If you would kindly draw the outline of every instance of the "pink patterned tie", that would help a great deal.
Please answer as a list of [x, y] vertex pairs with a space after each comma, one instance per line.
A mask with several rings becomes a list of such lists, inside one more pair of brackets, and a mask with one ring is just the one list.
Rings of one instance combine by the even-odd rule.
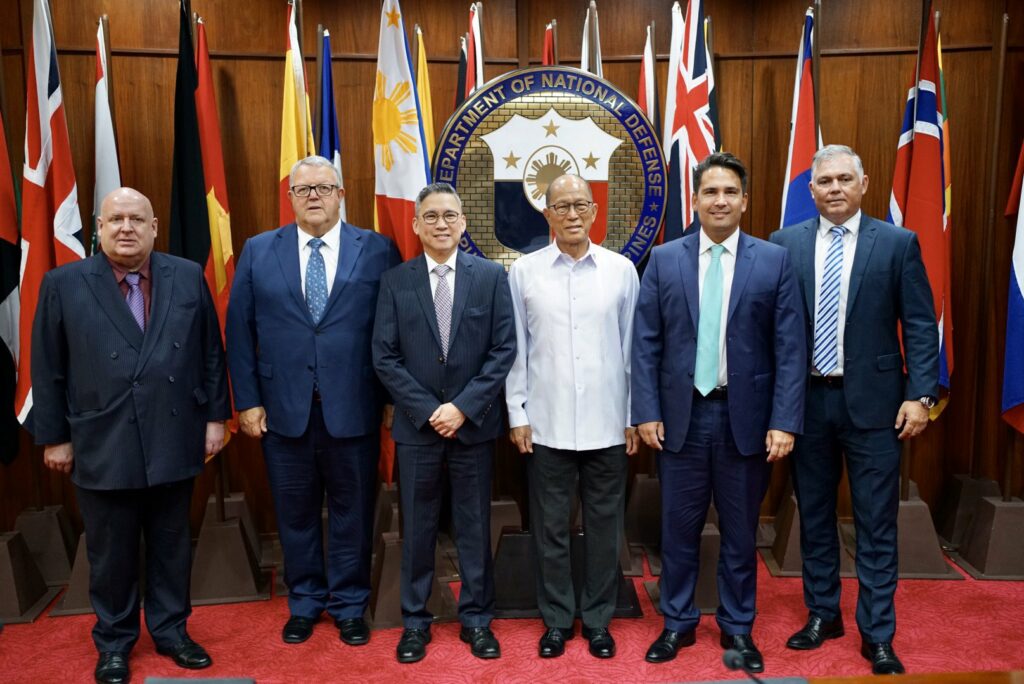
[[127, 305], [140, 329], [145, 333], [145, 305], [143, 293], [139, 284], [140, 278], [140, 273], [128, 273], [125, 277], [126, 282], [128, 283], [129, 289], [126, 299]]

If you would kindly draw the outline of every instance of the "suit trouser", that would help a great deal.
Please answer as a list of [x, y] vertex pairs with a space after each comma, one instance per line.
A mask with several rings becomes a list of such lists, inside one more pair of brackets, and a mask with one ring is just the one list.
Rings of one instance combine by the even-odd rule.
[[459, 603], [459, 620], [465, 627], [487, 627], [493, 617], [494, 589], [490, 531], [490, 499], [493, 464], [494, 440], [467, 446], [454, 438], [428, 445], [397, 444], [397, 453], [403, 523], [403, 544], [401, 574], [401, 603], [404, 627], [412, 629], [428, 629], [434, 617], [427, 608], [435, 571], [435, 555], [442, 495], [443, 471], [446, 464], [451, 490], [452, 516], [458, 553], [461, 584]]
[[895, 631], [894, 597], [898, 576], [897, 537], [900, 449], [897, 431], [890, 427], [868, 430], [856, 429], [850, 418], [843, 389], [812, 381], [808, 386], [804, 434], [797, 437], [793, 458], [793, 478], [801, 522], [801, 545], [804, 600], [810, 614], [832, 621], [840, 616], [839, 548], [836, 517], [837, 489], [841, 478], [844, 452], [851, 490], [857, 545], [855, 562], [859, 585], [856, 618], [861, 633], [868, 642], [891, 642]]
[[716, 618], [722, 632], [729, 635], [750, 633], [756, 613], [756, 535], [760, 505], [768, 485], [770, 470], [765, 454], [741, 455], [733, 439], [727, 400], [695, 399], [685, 442], [680, 453], [663, 451], [657, 456], [662, 495], [662, 573], [660, 578], [661, 604], [666, 629], [683, 632], [695, 629], [701, 615], [694, 602], [698, 574], [701, 537], [712, 496], [717, 510], [721, 541], [717, 574], [719, 601]]
[[[330, 435], [324, 422], [321, 403], [314, 400], [305, 434], [292, 439], [269, 431], [263, 437], [263, 450], [273, 497], [284, 559], [285, 581], [289, 588], [289, 610], [292, 615], [316, 619], [324, 609], [336, 620], [362, 617], [369, 602], [372, 531], [379, 450], [379, 433], [349, 438], [337, 438]], [[325, 491], [328, 511], [328, 531], [326, 569], [323, 543], [322, 508]]]
[[191, 536], [189, 524], [189, 508], [193, 486], [193, 478], [142, 489], [122, 490], [95, 490], [76, 487], [76, 496], [83, 519], [90, 571], [90, 599], [97, 618], [93, 631], [93, 640], [99, 652], [130, 652], [139, 637], [140, 623], [139, 563], [140, 559], [140, 534], [145, 540], [145, 618], [147, 627], [156, 645], [166, 647], [179, 643], [186, 634], [186, 622], [191, 611], [189, 593], [191, 562]]
[[570, 508], [578, 479], [584, 526], [584, 584], [580, 593], [579, 610], [583, 625], [592, 628], [607, 627], [614, 612], [618, 594], [619, 554], [623, 522], [627, 459], [624, 445], [585, 451], [555, 449], [534, 443], [533, 454], [527, 456], [531, 529], [537, 563], [537, 588], [538, 606], [547, 627], [572, 628], [577, 608], [571, 566]]

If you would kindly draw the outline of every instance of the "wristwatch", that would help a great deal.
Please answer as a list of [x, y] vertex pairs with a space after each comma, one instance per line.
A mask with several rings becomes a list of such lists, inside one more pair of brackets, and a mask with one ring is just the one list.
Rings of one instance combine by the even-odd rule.
[[936, 398], [929, 396], [922, 396], [917, 400], [927, 409], [932, 409], [936, 404]]

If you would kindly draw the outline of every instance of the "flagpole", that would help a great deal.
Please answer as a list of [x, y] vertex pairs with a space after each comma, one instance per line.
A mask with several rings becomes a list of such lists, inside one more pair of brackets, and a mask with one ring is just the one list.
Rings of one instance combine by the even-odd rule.
[[413, 35], [413, 41], [411, 53], [412, 57], [412, 65], [413, 69], [412, 73], [414, 81], [418, 78], [418, 61], [420, 38], [419, 36], [420, 28], [419, 24], [414, 24]]
[[[296, 27], [297, 29], [297, 37], [299, 48], [300, 57], [304, 62], [303, 37], [303, 21], [302, 0], [289, 0], [294, 7]], [[303, 73], [305, 73], [304, 64], [303, 66]]]
[[476, 16], [479, 27], [476, 37], [476, 44], [480, 59], [479, 58], [478, 70], [481, 77], [475, 86], [479, 89], [483, 87], [483, 85], [486, 81], [485, 70], [485, 47], [483, 25], [483, 2], [476, 2]]
[[820, 72], [821, 64], [820, 43], [819, 39], [820, 35], [821, 0], [815, 0], [812, 10], [812, 80], [813, 94], [815, 138], [815, 146], [819, 145], [820, 129], [820, 104], [819, 100], [820, 86]]
[[107, 92], [108, 104], [111, 116], [111, 126], [114, 133], [115, 147], [117, 139], [117, 132], [114, 89], [112, 77], [111, 60], [112, 51], [110, 41], [109, 19], [107, 14], [103, 14], [100, 18], [99, 22], [103, 37], [104, 43], [105, 76]]
[[[316, 140], [318, 145], [321, 138], [323, 127], [322, 115], [323, 95], [321, 87], [322, 75], [324, 67], [323, 42], [325, 30], [323, 24], [317, 24], [317, 31], [316, 56], [316, 62], [318, 86], [316, 90], [314, 122], [314, 140]], [[330, 64], [326, 66], [330, 69]]]
[[552, 28], [553, 50], [553, 55], [554, 65], [559, 65], [558, 50], [558, 39], [557, 20], [552, 18], [551, 24]]
[[916, 132], [917, 112], [920, 100], [919, 95], [921, 62], [923, 57], [923, 50], [928, 28], [928, 23], [931, 19], [930, 11], [931, 5], [931, 0], [922, 0], [922, 19], [916, 60], [915, 75], [913, 86], [914, 90], [914, 101], [911, 134], [911, 140], [916, 136]]
[[651, 123], [655, 128], [655, 135], [660, 144], [663, 135], [661, 123], [661, 111], [659, 101], [659, 92], [657, 74], [657, 56], [655, 32], [655, 21], [652, 20], [649, 24], [651, 50], [653, 81], [654, 91], [651, 96], [653, 99], [652, 111], [654, 115]]

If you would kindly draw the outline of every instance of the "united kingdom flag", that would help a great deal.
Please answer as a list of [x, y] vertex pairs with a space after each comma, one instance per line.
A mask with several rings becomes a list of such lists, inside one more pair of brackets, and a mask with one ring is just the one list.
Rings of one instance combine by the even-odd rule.
[[681, 236], [695, 221], [692, 199], [692, 170], [707, 156], [718, 149], [720, 140], [711, 56], [707, 48], [703, 0], [689, 0], [684, 18], [678, 2], [674, 2], [665, 117], [664, 142], [669, 163], [669, 185], [663, 241], [671, 240]]

